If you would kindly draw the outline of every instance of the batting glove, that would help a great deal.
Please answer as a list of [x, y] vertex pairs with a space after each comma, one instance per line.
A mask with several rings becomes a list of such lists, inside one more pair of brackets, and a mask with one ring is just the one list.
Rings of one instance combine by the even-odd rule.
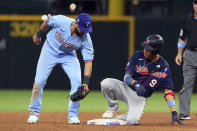
[[178, 112], [174, 111], [172, 113], [172, 123], [173, 125], [176, 120], [179, 125], [183, 125], [183, 122], [178, 118], [177, 113]]
[[142, 86], [144, 85], [142, 85], [136, 81], [135, 81], [131, 87], [135, 90], [139, 97], [140, 96], [145, 96], [146, 94], [146, 89]]

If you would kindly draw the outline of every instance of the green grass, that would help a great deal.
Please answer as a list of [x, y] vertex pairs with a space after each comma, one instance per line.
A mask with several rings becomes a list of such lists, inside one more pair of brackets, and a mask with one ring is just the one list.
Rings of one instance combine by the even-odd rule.
[[[31, 90], [0, 90], [0, 112], [27, 112], [29, 103], [30, 102]], [[68, 97], [69, 92], [64, 90], [44, 90], [43, 101], [42, 112], [66, 112], [68, 108]], [[104, 112], [107, 108], [107, 103], [102, 94], [100, 91], [93, 91], [91, 92], [90, 92], [86, 99], [85, 99], [81, 101], [80, 112]], [[163, 97], [163, 93], [154, 93], [148, 100], [145, 108], [145, 112], [169, 112], [169, 109]], [[191, 102], [191, 112], [197, 112], [197, 101], [196, 103], [197, 98], [197, 94], [193, 94]], [[120, 111], [123, 112], [127, 111], [127, 107], [125, 103], [121, 102], [119, 102], [120, 107]], [[176, 109], [178, 109], [178, 96], [176, 93]]]

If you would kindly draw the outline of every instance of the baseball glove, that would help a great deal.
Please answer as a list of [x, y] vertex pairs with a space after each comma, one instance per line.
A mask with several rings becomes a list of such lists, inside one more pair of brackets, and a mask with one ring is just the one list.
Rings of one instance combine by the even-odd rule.
[[77, 91], [73, 93], [70, 97], [70, 99], [74, 102], [84, 99], [86, 96], [87, 94], [88, 96], [89, 91], [90, 90], [86, 91], [84, 86], [80, 86], [77, 90]]

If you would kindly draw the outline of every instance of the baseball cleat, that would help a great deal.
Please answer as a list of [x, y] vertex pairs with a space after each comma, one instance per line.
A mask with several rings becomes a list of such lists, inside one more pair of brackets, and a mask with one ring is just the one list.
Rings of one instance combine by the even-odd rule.
[[128, 113], [123, 113], [125, 114], [117, 115], [114, 117], [112, 118], [115, 119], [122, 120], [126, 121], [126, 116], [127, 118]]
[[68, 123], [71, 124], [80, 124], [80, 119], [79, 121], [78, 117], [73, 117], [69, 118], [69, 119]]
[[38, 122], [38, 117], [34, 115], [30, 115], [27, 121], [27, 123], [32, 124], [34, 124]]
[[187, 115], [180, 114], [179, 117], [180, 120], [190, 120], [192, 118], [189, 116], [185, 116]]
[[103, 118], [107, 119], [108, 118], [112, 118], [118, 111], [107, 110], [102, 116]]

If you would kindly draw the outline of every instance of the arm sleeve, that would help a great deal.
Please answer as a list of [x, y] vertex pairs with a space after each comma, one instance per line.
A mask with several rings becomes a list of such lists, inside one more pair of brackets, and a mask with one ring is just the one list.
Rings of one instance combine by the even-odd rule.
[[94, 51], [91, 38], [89, 34], [87, 33], [82, 43], [81, 51], [83, 58], [83, 59], [85, 62], [92, 61], [93, 61], [94, 57]]
[[167, 75], [163, 82], [161, 87], [171, 90], [173, 90], [173, 84], [170, 70], [169, 66], [167, 66], [164, 70]]
[[131, 83], [134, 79], [132, 77], [132, 73], [131, 73], [128, 71], [127, 70], [124, 76], [124, 82], [128, 84], [129, 85], [131, 85]]
[[125, 69], [127, 69], [125, 70], [131, 73], [131, 75], [132, 77], [135, 71], [136, 60], [135, 62], [135, 60], [136, 54], [134, 53], [127, 65]]
[[50, 18], [49, 16], [48, 25], [49, 26], [53, 28], [58, 27], [58, 19], [57, 18], [59, 17], [55, 16], [51, 16]]

